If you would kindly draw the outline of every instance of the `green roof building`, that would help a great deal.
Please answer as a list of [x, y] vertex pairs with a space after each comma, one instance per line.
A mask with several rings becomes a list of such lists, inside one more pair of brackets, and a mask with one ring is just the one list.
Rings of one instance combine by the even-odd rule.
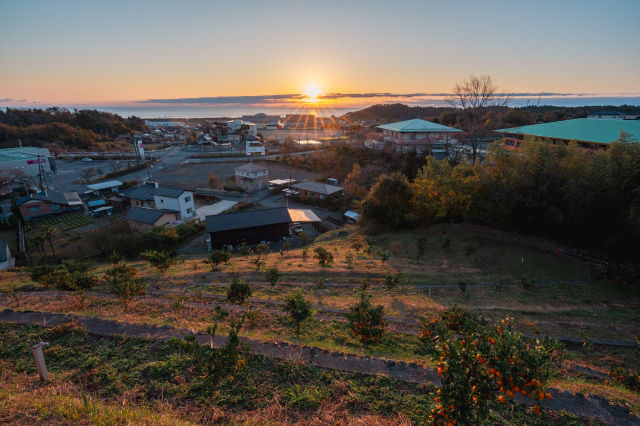
[[611, 120], [586, 118], [546, 123], [498, 130], [495, 131], [504, 134], [506, 148], [517, 148], [525, 136], [532, 136], [539, 139], [547, 139], [556, 144], [566, 144], [574, 140], [581, 147], [588, 149], [606, 149], [610, 143], [618, 140], [622, 131], [629, 134], [636, 140], [640, 140], [640, 120]]
[[431, 151], [443, 150], [445, 146], [451, 143], [458, 143], [455, 139], [455, 135], [462, 132], [462, 130], [446, 126], [420, 119], [413, 119], [400, 122], [383, 125], [376, 127], [382, 131], [385, 143], [402, 152], [415, 148], [418, 151], [430, 150]]

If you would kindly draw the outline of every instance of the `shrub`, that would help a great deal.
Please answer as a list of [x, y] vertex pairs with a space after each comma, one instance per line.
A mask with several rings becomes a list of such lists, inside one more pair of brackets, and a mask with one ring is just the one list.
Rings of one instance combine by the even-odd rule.
[[156, 269], [163, 275], [170, 267], [176, 263], [178, 259], [175, 251], [161, 251], [149, 250], [142, 253], [141, 256], [146, 260]]
[[253, 250], [249, 247], [247, 247], [245, 242], [243, 242], [243, 243], [237, 246], [237, 248], [239, 252], [242, 256], [248, 256], [252, 254]]
[[261, 243], [256, 246], [256, 251], [261, 255], [269, 253], [270, 249], [269, 245], [265, 244], [266, 243]]
[[305, 232], [303, 231], [298, 234], [298, 238], [299, 238], [303, 245], [305, 245], [309, 244], [312, 240], [312, 238]]
[[459, 281], [458, 284], [460, 291], [464, 293], [466, 290], [467, 285], [466, 282], [462, 281]]
[[353, 267], [354, 259], [355, 261], [355, 256], [349, 251], [345, 256], [345, 261], [348, 266], [349, 270], [350, 269]]
[[359, 241], [356, 241], [352, 243], [352, 246], [356, 252], [357, 255], [359, 252], [363, 247], [363, 243]]
[[306, 301], [302, 293], [301, 289], [298, 289], [285, 298], [286, 305], [283, 309], [288, 312], [292, 322], [294, 323], [297, 335], [300, 333], [301, 324], [306, 320], [312, 317], [313, 313], [310, 302]]
[[[275, 268], [269, 268], [265, 271], [264, 276], [265, 280], [270, 283], [271, 287], [273, 287], [281, 280], [282, 276], [281, 271], [280, 273], [279, 269], [274, 267]], [[268, 296], [271, 297], [271, 291]]]
[[399, 274], [394, 274], [390, 272], [387, 272], [384, 279], [384, 283], [387, 288], [387, 292], [389, 292], [398, 286], [403, 281], [402, 274], [398, 273]]
[[[511, 319], [504, 319], [498, 326], [489, 325], [486, 320], [465, 310], [454, 307], [429, 321], [421, 319], [421, 339], [425, 342], [434, 361], [438, 363], [438, 372], [442, 381], [442, 388], [438, 390], [436, 399], [437, 407], [431, 411], [430, 418], [432, 424], [482, 424], [489, 414], [489, 409], [493, 400], [505, 404], [518, 393], [539, 402], [544, 399], [548, 399], [552, 396], [543, 390], [543, 386], [550, 376], [550, 369], [558, 344], [547, 339], [533, 342], [527, 341], [521, 333], [515, 331], [515, 322]], [[535, 406], [534, 411], [540, 413], [539, 407]]]
[[222, 263], [227, 263], [231, 259], [231, 255], [228, 251], [224, 250], [215, 250], [210, 253], [206, 262], [211, 265], [213, 271], [218, 271], [218, 266]]
[[384, 308], [380, 305], [374, 308], [370, 302], [370, 296], [366, 295], [365, 291], [362, 291], [359, 302], [354, 306], [350, 308], [350, 312], [346, 314], [351, 329], [355, 336], [359, 336], [363, 343], [367, 344], [378, 342], [383, 333], [386, 326], [386, 321], [383, 317], [384, 313]]
[[32, 279], [37, 278], [37, 281], [46, 287], [59, 289], [65, 291], [80, 291], [89, 289], [96, 285], [98, 281], [94, 276], [88, 273], [91, 267], [91, 263], [74, 260], [64, 260], [62, 267], [44, 266], [33, 268], [31, 275]]
[[323, 247], [320, 246], [314, 249], [315, 254], [314, 256], [318, 261], [319, 266], [324, 267], [330, 265], [333, 261], [333, 254]]
[[427, 248], [427, 242], [428, 240], [426, 235], [421, 235], [423, 236], [418, 237], [416, 244], [417, 244], [417, 250], [418, 256], [422, 256], [426, 250]]
[[219, 321], [229, 315], [228, 313], [216, 306], [215, 323], [207, 328], [207, 332], [210, 336], [211, 342], [209, 346], [199, 344], [194, 335], [187, 336], [184, 340], [173, 340], [176, 344], [192, 356], [196, 370], [198, 374], [192, 389], [202, 387], [209, 392], [225, 378], [232, 382], [235, 374], [243, 370], [247, 360], [241, 356], [241, 348], [238, 334], [244, 321], [244, 317], [239, 321], [230, 323], [229, 337], [224, 347], [216, 349], [213, 344]]
[[381, 260], [383, 264], [390, 258], [391, 254], [391, 253], [389, 250], [385, 249], [379, 249], [377, 253]]
[[128, 303], [135, 297], [145, 293], [145, 288], [141, 279], [136, 277], [137, 273], [137, 270], [124, 264], [120, 264], [108, 269], [105, 273], [103, 278], [107, 284], [111, 293], [119, 297], [125, 308], [126, 313], [128, 310]]
[[252, 296], [253, 290], [251, 285], [242, 279], [234, 279], [231, 283], [229, 288], [227, 292], [227, 300], [235, 304], [239, 305], [244, 304], [247, 299]]
[[623, 282], [636, 283], [640, 281], [640, 271], [632, 265], [627, 265], [619, 263], [611, 263], [607, 264], [600, 264], [590, 271], [590, 278], [594, 280], [598, 280], [610, 282], [625, 283]]

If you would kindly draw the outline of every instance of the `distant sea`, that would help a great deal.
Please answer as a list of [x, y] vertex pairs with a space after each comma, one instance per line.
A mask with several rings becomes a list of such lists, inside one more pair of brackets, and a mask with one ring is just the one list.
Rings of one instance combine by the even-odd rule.
[[[349, 112], [358, 111], [377, 103], [404, 103], [411, 106], [433, 106], [438, 107], [447, 106], [443, 99], [438, 99], [423, 101], [419, 103], [405, 102], [399, 99], [393, 102], [384, 101], [348, 108], [341, 108], [323, 107], [315, 108], [306, 106], [296, 107], [281, 107], [237, 106], [233, 107], [213, 106], [128, 106], [124, 107], [116, 106], [62, 106], [72, 111], [76, 109], [94, 109], [117, 114], [123, 117], [136, 116], [144, 119], [157, 118], [238, 118], [244, 115], [253, 115], [259, 113], [284, 117], [288, 114], [303, 114], [312, 113], [319, 117], [341, 116]], [[640, 106], [640, 97], [543, 97], [539, 99], [535, 97], [528, 98], [520, 97], [511, 99], [509, 106], [519, 107], [529, 105], [549, 105], [563, 107], [596, 106], [618, 106], [623, 105]], [[48, 108], [46, 104], [21, 108]], [[5, 110], [5, 106], [0, 106], [0, 109]]]

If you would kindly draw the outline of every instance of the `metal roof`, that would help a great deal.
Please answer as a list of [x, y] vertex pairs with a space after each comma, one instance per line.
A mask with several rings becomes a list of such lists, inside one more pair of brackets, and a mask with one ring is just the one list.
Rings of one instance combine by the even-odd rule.
[[127, 189], [121, 191], [121, 194], [131, 199], [142, 200], [154, 200], [153, 193], [156, 189], [154, 185], [144, 185], [136, 187]]
[[307, 223], [320, 222], [322, 221], [312, 210], [308, 209], [288, 209], [289, 214], [292, 222], [302, 222]]
[[312, 181], [304, 181], [290, 186], [293, 188], [304, 190], [320, 194], [329, 195], [337, 192], [342, 191], [343, 187], [331, 185], [324, 183]]
[[135, 207], [124, 217], [125, 219], [142, 223], [153, 224], [159, 219], [166, 213], [174, 213], [163, 210], [151, 209], [149, 208]]
[[217, 232], [238, 229], [285, 223], [292, 222], [287, 207], [277, 207], [268, 209], [254, 210], [236, 213], [206, 216], [206, 232]]
[[234, 168], [235, 171], [250, 172], [254, 172], [268, 170], [268, 168], [263, 166], [258, 165], [252, 162], [251, 162], [238, 167]]
[[107, 205], [105, 200], [94, 200], [96, 201], [91, 201], [87, 202], [87, 205], [90, 207], [94, 207]]
[[115, 180], [111, 181], [109, 181], [88, 185], [86, 186], [92, 190], [99, 190], [121, 186], [123, 182]]
[[153, 195], [164, 196], [174, 198], [178, 198], [181, 194], [185, 192], [187, 190], [177, 188], [167, 187], [160, 187], [153, 191]]
[[462, 130], [420, 119], [413, 119], [400, 122], [377, 126], [379, 129], [392, 131], [402, 133], [415, 133], [438, 132], [461, 132]]
[[16, 205], [20, 205], [30, 200], [35, 200], [44, 201], [56, 204], [69, 205], [81, 205], [83, 204], [76, 192], [69, 192], [65, 193], [56, 191], [41, 191], [39, 193], [27, 196], [23, 198], [16, 202]]
[[618, 139], [620, 135], [621, 130], [632, 135], [633, 138], [640, 140], [640, 120], [603, 120], [583, 118], [577, 119], [547, 123], [497, 130], [496, 132], [512, 134], [529, 135], [554, 139], [572, 140], [591, 143], [608, 144]]

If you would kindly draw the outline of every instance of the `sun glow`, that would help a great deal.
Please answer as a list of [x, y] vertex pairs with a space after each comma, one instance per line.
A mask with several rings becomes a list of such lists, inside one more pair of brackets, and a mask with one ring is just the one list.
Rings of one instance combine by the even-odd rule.
[[317, 100], [318, 96], [322, 94], [322, 93], [318, 86], [314, 85], [308, 85], [305, 90], [304, 94], [308, 97], [307, 101], [313, 101]]

